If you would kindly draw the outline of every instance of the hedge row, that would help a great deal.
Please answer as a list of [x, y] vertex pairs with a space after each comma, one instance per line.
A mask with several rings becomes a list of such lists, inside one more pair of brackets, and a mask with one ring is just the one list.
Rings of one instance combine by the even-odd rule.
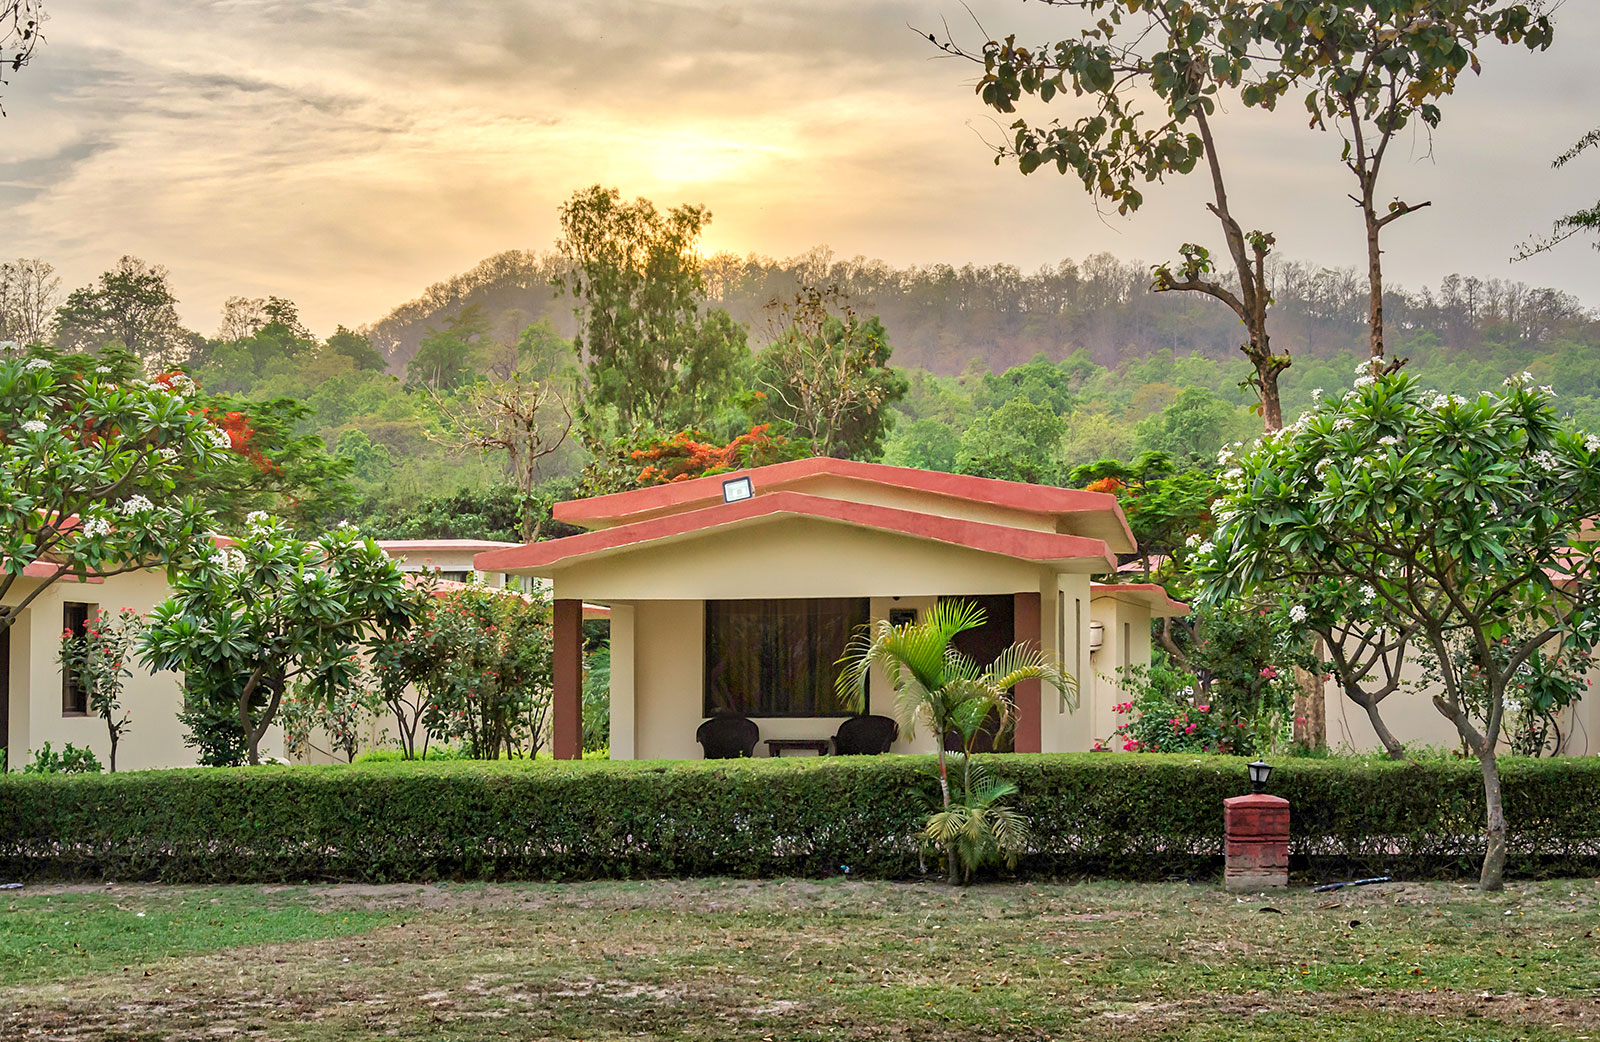
[[[197, 881], [548, 879], [697, 875], [917, 877], [924, 871], [915, 836], [925, 800], [935, 791], [932, 758], [899, 756], [680, 763], [438, 763], [163, 771], [102, 776], [6, 777], [0, 781], [0, 879], [95, 879]], [[1036, 846], [1018, 870], [1037, 877], [1096, 875], [1144, 879], [1208, 874], [1221, 864], [1223, 798], [1246, 791], [1243, 761], [1219, 757], [1090, 754], [986, 757], [995, 773], [1020, 784], [1019, 808], [1031, 818]], [[1292, 801], [1295, 864], [1320, 879], [1370, 872], [1415, 876], [1471, 875], [1481, 857], [1482, 780], [1473, 762], [1400, 764], [1305, 760], [1281, 764], [1270, 789]], [[1600, 759], [1503, 760], [1506, 801], [1512, 828], [1510, 870], [1515, 875], [1600, 874]]]

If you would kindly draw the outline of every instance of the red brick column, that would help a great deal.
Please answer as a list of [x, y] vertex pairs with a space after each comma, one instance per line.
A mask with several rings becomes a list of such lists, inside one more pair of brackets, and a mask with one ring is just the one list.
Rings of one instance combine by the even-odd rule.
[[1249, 794], [1225, 799], [1225, 887], [1230, 890], [1248, 891], [1288, 886], [1288, 846], [1290, 822], [1290, 807], [1286, 799], [1265, 794]]
[[553, 665], [552, 752], [555, 759], [582, 759], [582, 601], [577, 599], [556, 599], [553, 606]]
[[[1014, 751], [1036, 753], [1042, 751], [1041, 696], [1041, 682], [1035, 679], [1021, 682], [1014, 688], [1013, 697], [1016, 709]], [[1014, 594], [1013, 625], [1013, 641], [1030, 645], [1035, 649], [1043, 649], [1041, 626], [1041, 598], [1038, 591]]]

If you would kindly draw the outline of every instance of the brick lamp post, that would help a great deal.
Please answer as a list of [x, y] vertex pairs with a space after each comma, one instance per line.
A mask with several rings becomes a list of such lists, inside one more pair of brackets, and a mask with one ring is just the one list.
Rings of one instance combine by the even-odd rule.
[[1288, 849], [1290, 813], [1288, 800], [1263, 792], [1272, 767], [1259, 760], [1248, 765], [1252, 794], [1224, 799], [1225, 835], [1225, 888], [1232, 891], [1250, 891], [1288, 886]]

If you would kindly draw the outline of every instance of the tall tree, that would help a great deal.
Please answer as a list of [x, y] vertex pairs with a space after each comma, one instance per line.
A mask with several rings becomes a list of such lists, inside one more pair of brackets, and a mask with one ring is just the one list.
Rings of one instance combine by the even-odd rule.
[[0, 264], [0, 339], [11, 344], [10, 352], [45, 341], [58, 303], [61, 281], [50, 264], [38, 259], [20, 258], [13, 262]]
[[590, 432], [619, 433], [644, 425], [670, 430], [704, 427], [730, 398], [736, 374], [747, 361], [746, 330], [721, 309], [705, 309], [702, 269], [694, 250], [712, 215], [702, 206], [684, 205], [662, 213], [645, 198], [623, 204], [618, 191], [597, 185], [575, 193], [560, 210], [562, 232], [559, 247], [571, 265], [556, 284], [575, 298], [579, 329], [575, 344], [586, 357], [590, 386], [580, 413]]
[[882, 454], [883, 442], [893, 419], [887, 408], [903, 398], [908, 388], [906, 377], [887, 365], [892, 351], [882, 324], [876, 317], [862, 321], [834, 286], [826, 289], [805, 286], [788, 301], [771, 303], [776, 329], [772, 342], [757, 358], [757, 382], [765, 396], [762, 412], [784, 423], [792, 436], [810, 441], [819, 455], [874, 460]]
[[443, 328], [436, 328], [430, 325], [417, 353], [407, 365], [407, 377], [411, 383], [428, 387], [436, 391], [446, 391], [465, 384], [474, 375], [476, 358], [487, 345], [490, 331], [490, 323], [480, 304], [473, 304], [444, 320]]
[[149, 265], [134, 256], [123, 256], [112, 270], [105, 272], [91, 285], [72, 291], [57, 311], [55, 333], [57, 346], [70, 350], [95, 351], [115, 343], [153, 364], [170, 364], [181, 360], [190, 342], [173, 306], [177, 303], [166, 267]]
[[1351, 197], [1362, 213], [1367, 257], [1369, 354], [1375, 365], [1385, 364], [1385, 326], [1381, 234], [1391, 223], [1432, 204], [1383, 199], [1378, 186], [1394, 138], [1417, 120], [1431, 131], [1441, 122], [1440, 100], [1453, 92], [1462, 72], [1480, 70], [1479, 47], [1489, 39], [1542, 51], [1553, 39], [1550, 18], [1536, 12], [1536, 5], [1495, 0], [1348, 0], [1337, 4], [1321, 0], [1286, 0], [1269, 4], [1251, 4], [1255, 35], [1279, 61], [1259, 66], [1266, 72], [1261, 82], [1243, 87], [1243, 102], [1272, 108], [1278, 96], [1306, 84], [1305, 102], [1313, 128], [1332, 127], [1344, 137], [1343, 161], [1355, 178], [1357, 190]]
[[[1047, 103], [1058, 97], [1089, 97], [1094, 111], [1069, 123], [1034, 124], [1021, 117], [1013, 123], [1011, 141], [997, 147], [996, 162], [1014, 160], [1024, 175], [1051, 164], [1062, 174], [1073, 173], [1093, 197], [1128, 215], [1143, 205], [1143, 184], [1190, 172], [1203, 163], [1212, 187], [1208, 209], [1220, 224], [1231, 265], [1230, 277], [1217, 276], [1209, 250], [1196, 244], [1183, 244], [1180, 264], [1156, 266], [1152, 288], [1159, 292], [1196, 292], [1223, 302], [1238, 318], [1247, 333], [1241, 349], [1252, 364], [1266, 430], [1276, 430], [1283, 424], [1278, 378], [1291, 359], [1270, 349], [1267, 316], [1271, 301], [1266, 263], [1276, 241], [1272, 234], [1245, 230], [1233, 209], [1213, 121], [1223, 100], [1238, 93], [1251, 68], [1249, 27], [1235, 16], [1240, 0], [1046, 0], [1056, 7], [1077, 9], [1085, 17], [1075, 36], [1037, 47], [1018, 46], [1015, 35], [986, 42], [978, 53], [969, 52], [951, 39], [927, 38], [946, 52], [976, 61], [984, 67], [975, 89], [985, 106], [1012, 115], [1025, 94]], [[1152, 114], [1145, 111], [1151, 94], [1159, 103]]]

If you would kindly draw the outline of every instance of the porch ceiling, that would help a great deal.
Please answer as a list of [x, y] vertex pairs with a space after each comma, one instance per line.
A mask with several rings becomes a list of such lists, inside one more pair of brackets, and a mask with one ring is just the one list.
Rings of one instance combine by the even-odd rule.
[[971, 550], [1038, 565], [1049, 565], [1075, 572], [1115, 570], [1115, 557], [1101, 539], [1008, 527], [888, 507], [780, 491], [743, 501], [676, 513], [559, 539], [477, 554], [474, 560], [478, 570], [549, 576], [569, 567], [650, 546], [723, 537], [735, 529], [789, 517], [805, 518]]

